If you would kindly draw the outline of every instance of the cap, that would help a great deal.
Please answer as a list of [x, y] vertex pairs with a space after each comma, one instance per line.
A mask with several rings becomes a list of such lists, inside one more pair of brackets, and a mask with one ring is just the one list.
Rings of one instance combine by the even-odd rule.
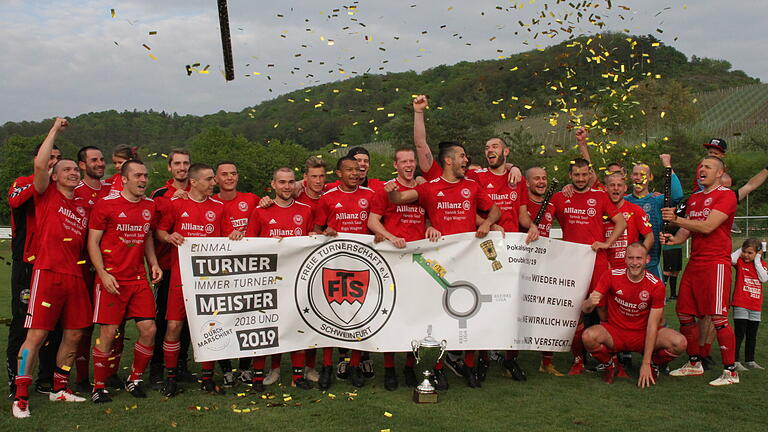
[[717, 149], [724, 153], [726, 153], [727, 149], [727, 145], [726, 141], [721, 138], [714, 138], [709, 141], [709, 142], [704, 144], [703, 146], [707, 148], [712, 148]]
[[356, 147], [350, 148], [346, 156], [353, 157], [359, 154], [363, 154], [368, 156], [370, 157], [369, 151], [363, 147], [358, 146]]

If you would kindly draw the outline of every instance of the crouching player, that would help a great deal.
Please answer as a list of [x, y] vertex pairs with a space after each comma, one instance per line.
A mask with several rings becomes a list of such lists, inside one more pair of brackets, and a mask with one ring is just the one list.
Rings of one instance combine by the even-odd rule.
[[100, 325], [100, 334], [93, 349], [94, 369], [94, 385], [92, 399], [94, 403], [110, 402], [111, 398], [105, 388], [105, 382], [110, 372], [110, 364], [116, 361], [110, 354], [118, 327], [126, 319], [134, 318], [140, 336], [134, 346], [134, 359], [130, 375], [125, 385], [126, 390], [135, 397], [144, 398], [146, 394], [141, 386], [141, 377], [152, 357], [156, 329], [154, 293], [148, 282], [144, 259], [149, 263], [154, 283], [159, 282], [163, 274], [158, 264], [151, 235], [152, 223], [155, 207], [154, 201], [144, 196], [148, 179], [146, 166], [137, 160], [129, 160], [121, 166], [121, 190], [97, 202], [92, 211], [89, 224], [88, 251], [97, 274], [94, 293], [94, 307], [93, 322]]
[[637, 385], [642, 388], [655, 384], [659, 369], [685, 351], [687, 344], [683, 335], [669, 328], [658, 328], [662, 319], [665, 299], [665, 285], [653, 275], [644, 269], [649, 259], [646, 248], [640, 243], [632, 243], [626, 248], [626, 268], [614, 269], [604, 275], [593, 292], [585, 301], [582, 308], [584, 313], [588, 313], [598, 306], [606, 305], [608, 310], [608, 320], [585, 330], [583, 340], [585, 348], [600, 362], [606, 364], [604, 382], [613, 383], [617, 368], [613, 359], [615, 353], [624, 351], [635, 352], [642, 352], [643, 356]]

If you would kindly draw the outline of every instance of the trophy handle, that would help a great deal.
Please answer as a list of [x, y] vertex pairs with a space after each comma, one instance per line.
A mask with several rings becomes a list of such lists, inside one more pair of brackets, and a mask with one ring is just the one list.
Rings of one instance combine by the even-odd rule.
[[447, 345], [447, 341], [445, 339], [440, 342], [441, 351], [437, 360], [441, 360], [446, 350]]
[[412, 340], [411, 344], [412, 350], [413, 353], [417, 363], [420, 362], [418, 351], [419, 345], [419, 341], [415, 340]]

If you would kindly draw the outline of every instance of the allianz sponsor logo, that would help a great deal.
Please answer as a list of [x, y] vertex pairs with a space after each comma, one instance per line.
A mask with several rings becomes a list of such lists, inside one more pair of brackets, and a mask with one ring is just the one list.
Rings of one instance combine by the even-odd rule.
[[117, 224], [117, 230], [123, 232], [145, 232], [145, 233], [149, 231], [149, 224], [145, 224], [141, 226], [137, 225], [127, 224]]
[[447, 209], [459, 209], [468, 210], [470, 209], [470, 205], [469, 201], [457, 202], [449, 202], [441, 201], [437, 203], [437, 208], [442, 210]]
[[84, 218], [77, 215], [75, 213], [68, 209], [63, 207], [59, 207], [58, 212], [58, 213], [63, 215], [68, 218], [71, 219], [75, 220], [78, 224], [82, 224], [84, 219]]
[[181, 229], [187, 231], [206, 231], [206, 226], [204, 225], [200, 225], [189, 223], [182, 223], [181, 225]]

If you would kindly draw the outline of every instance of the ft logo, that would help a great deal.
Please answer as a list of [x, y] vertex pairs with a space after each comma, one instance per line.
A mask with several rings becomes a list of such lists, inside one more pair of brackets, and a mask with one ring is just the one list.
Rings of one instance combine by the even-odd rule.
[[379, 253], [367, 245], [353, 240], [339, 239], [324, 244], [310, 253], [302, 264], [296, 279], [295, 290], [296, 305], [303, 320], [318, 333], [339, 340], [353, 342], [368, 339], [379, 331], [387, 322], [395, 305], [396, 287], [392, 272], [388, 264]]

